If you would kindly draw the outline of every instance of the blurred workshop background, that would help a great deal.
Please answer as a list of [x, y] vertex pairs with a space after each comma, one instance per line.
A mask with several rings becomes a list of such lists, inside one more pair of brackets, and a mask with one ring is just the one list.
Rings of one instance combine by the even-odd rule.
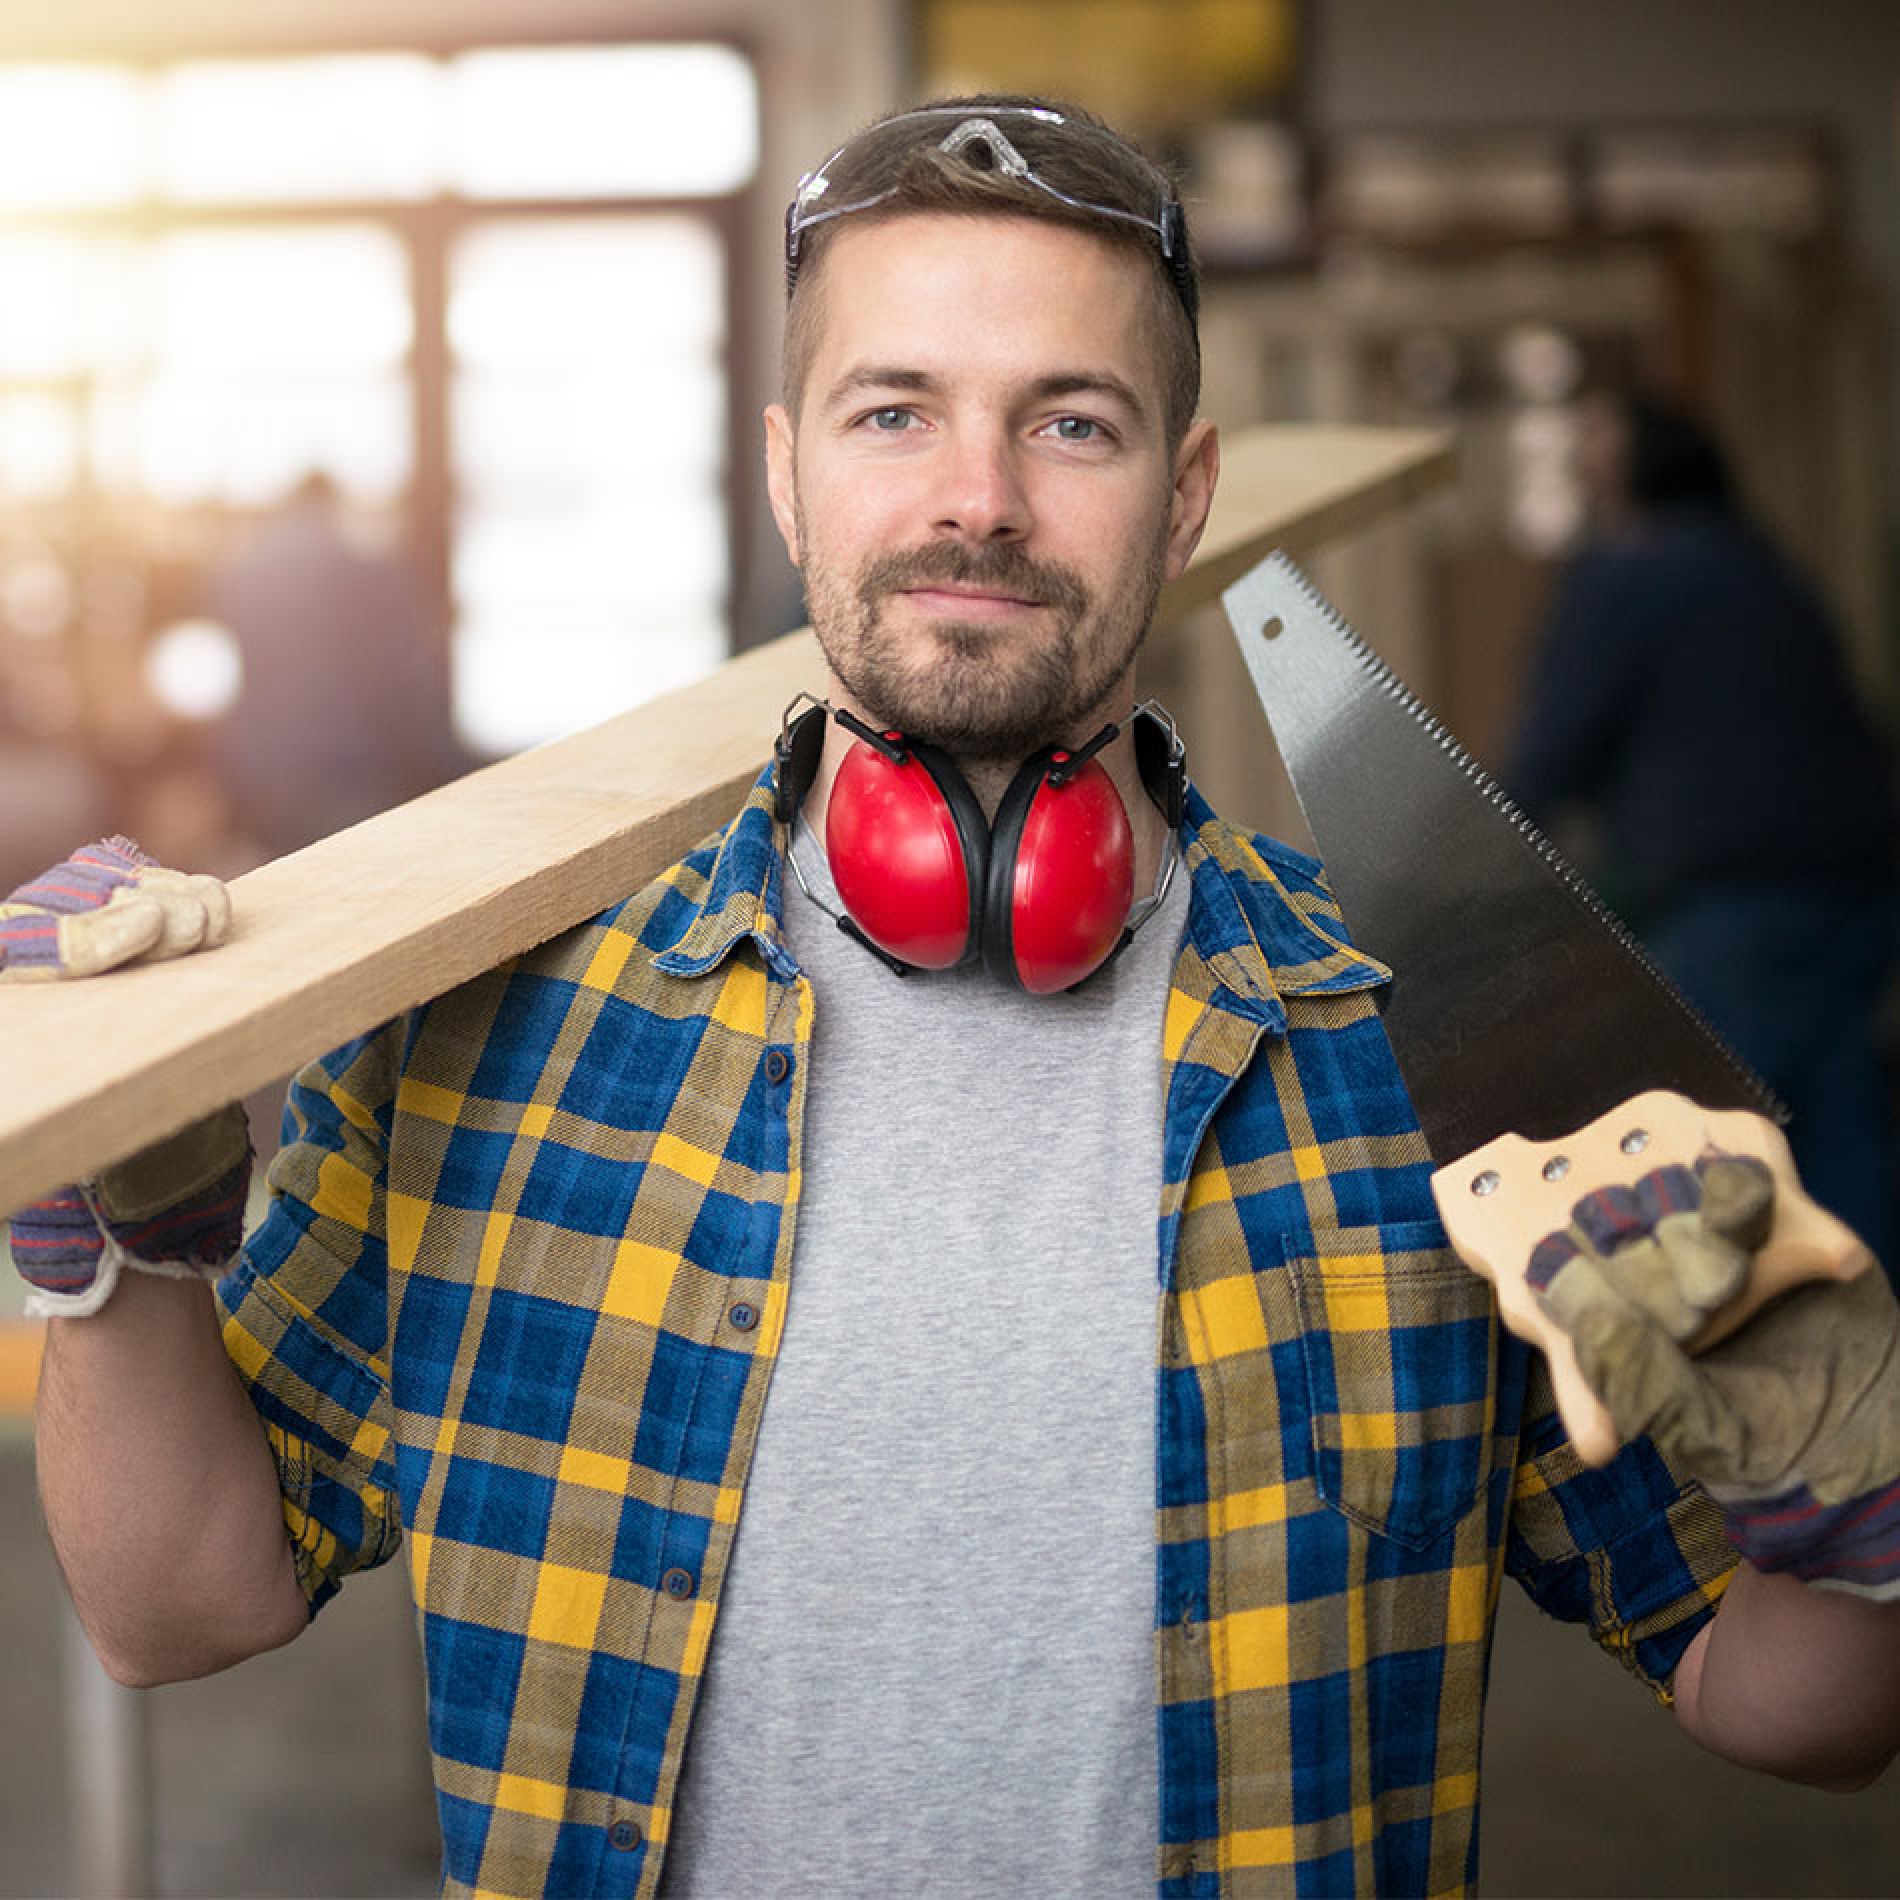
[[[1701, 412], [1726, 442], [1752, 510], [1820, 583], [1871, 718], [1890, 729], [1900, 668], [1900, 8], [1885, 0], [1590, 0], [697, 0], [0, 0], [0, 891], [106, 829], [130, 831], [167, 862], [231, 875], [489, 758], [556, 737], [695, 677], [803, 616], [762, 492], [757, 413], [775, 395], [782, 210], [792, 179], [867, 116], [922, 94], [1001, 85], [1079, 97], [1177, 163], [1206, 260], [1206, 411], [1230, 428], [1260, 420], [1439, 425], [1461, 448], [1456, 484], [1315, 563], [1325, 586], [1482, 760], [1502, 756], [1552, 582], [1586, 522], [1575, 448], [1592, 384], [1640, 379]], [[82, 1688], [30, 1489], [31, 1330], [0, 1323], [0, 1893], [422, 1894], [433, 1890], [432, 1823], [401, 1577], [366, 1579], [291, 1652], [145, 1699], [110, 1760], [73, 1750]], [[1784, 1789], [1700, 1761], [1614, 1667], [1507, 1601], [1489, 1763], [1486, 1887], [1503, 1894], [1900, 1893], [1900, 1807], [1893, 1778], [1851, 1802]], [[1222, 631], [1194, 623], [1154, 655], [1150, 682], [1183, 721], [1197, 775], [1232, 814], [1301, 837]], [[144, 1749], [130, 1821], [143, 1872], [108, 1867], [126, 1817], [113, 1780]]]

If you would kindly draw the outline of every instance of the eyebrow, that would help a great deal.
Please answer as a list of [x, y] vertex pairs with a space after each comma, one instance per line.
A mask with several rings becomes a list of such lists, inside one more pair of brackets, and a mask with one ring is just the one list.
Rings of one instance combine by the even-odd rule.
[[832, 408], [861, 394], [886, 391], [928, 392], [935, 384], [935, 379], [922, 370], [872, 364], [855, 366], [836, 381], [826, 393], [825, 408]]
[[[1147, 419], [1151, 413], [1134, 387], [1120, 377], [1105, 371], [1057, 372], [1034, 380], [1026, 392], [1029, 401], [1044, 401], [1078, 395], [1105, 397], [1134, 417]], [[823, 407], [831, 410], [861, 394], [887, 392], [929, 393], [940, 386], [938, 377], [918, 368], [871, 363], [859, 365], [846, 372], [827, 393]]]
[[1133, 416], [1141, 417], [1149, 413], [1138, 392], [1123, 379], [1108, 372], [1096, 371], [1056, 375], [1042, 379], [1034, 385], [1034, 394], [1041, 399], [1059, 398], [1072, 395], [1104, 396], [1120, 405]]

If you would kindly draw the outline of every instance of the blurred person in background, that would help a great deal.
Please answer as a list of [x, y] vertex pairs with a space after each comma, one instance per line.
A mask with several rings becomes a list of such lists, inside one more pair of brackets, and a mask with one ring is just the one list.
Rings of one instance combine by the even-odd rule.
[[339, 490], [328, 474], [313, 471], [215, 568], [208, 582], [207, 609], [237, 639], [243, 680], [235, 704], [213, 738], [212, 760], [255, 849], [266, 858], [291, 851], [441, 783], [474, 763], [458, 749], [449, 726], [446, 683], [436, 659], [421, 588], [409, 565], [396, 554], [365, 550], [346, 533]]
[[1514, 796], [1541, 823], [1581, 814], [1596, 824], [1601, 885], [1663, 968], [1791, 1110], [1790, 1141], [1808, 1190], [1857, 1229], [1892, 1272], [1896, 1256], [1892, 1116], [1880, 1021], [1894, 973], [1897, 917], [1893, 761], [1856, 695], [1836, 627], [1818, 593], [1745, 510], [1720, 444], [1692, 416], [1644, 392], [1605, 389], [1586, 399], [1577, 455], [1593, 529], [1562, 575], [1535, 653], [1528, 692], [1504, 777]]

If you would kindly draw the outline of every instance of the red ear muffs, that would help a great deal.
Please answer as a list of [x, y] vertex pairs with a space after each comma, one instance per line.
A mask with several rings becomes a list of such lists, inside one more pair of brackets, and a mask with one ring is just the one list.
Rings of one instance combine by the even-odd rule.
[[835, 777], [827, 803], [825, 852], [850, 923], [878, 949], [905, 964], [937, 971], [980, 957], [996, 977], [1033, 994], [1072, 988], [1105, 962], [1120, 942], [1133, 897], [1134, 835], [1113, 780], [1099, 764], [1050, 747], [1023, 764], [1006, 790], [993, 829], [954, 763], [937, 749], [885, 734], [886, 749], [862, 739], [851, 748]]

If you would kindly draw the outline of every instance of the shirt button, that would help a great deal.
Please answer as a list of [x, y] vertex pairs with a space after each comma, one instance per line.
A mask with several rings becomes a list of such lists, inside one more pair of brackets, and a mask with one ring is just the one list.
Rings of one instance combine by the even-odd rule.
[[613, 1848], [624, 1851], [631, 1850], [639, 1846], [642, 1838], [641, 1828], [629, 1819], [613, 1822], [608, 1831], [610, 1843]]
[[690, 1572], [680, 1567], [672, 1567], [662, 1575], [661, 1586], [666, 1595], [676, 1600], [682, 1600], [693, 1595], [695, 1588], [695, 1580]]
[[759, 1308], [750, 1302], [741, 1301], [732, 1305], [728, 1313], [728, 1322], [738, 1332], [749, 1332], [757, 1327], [760, 1317]]
[[765, 1059], [764, 1068], [766, 1077], [769, 1082], [776, 1085], [784, 1081], [790, 1070], [791, 1064], [790, 1059], [784, 1051], [776, 1048], [768, 1053]]

